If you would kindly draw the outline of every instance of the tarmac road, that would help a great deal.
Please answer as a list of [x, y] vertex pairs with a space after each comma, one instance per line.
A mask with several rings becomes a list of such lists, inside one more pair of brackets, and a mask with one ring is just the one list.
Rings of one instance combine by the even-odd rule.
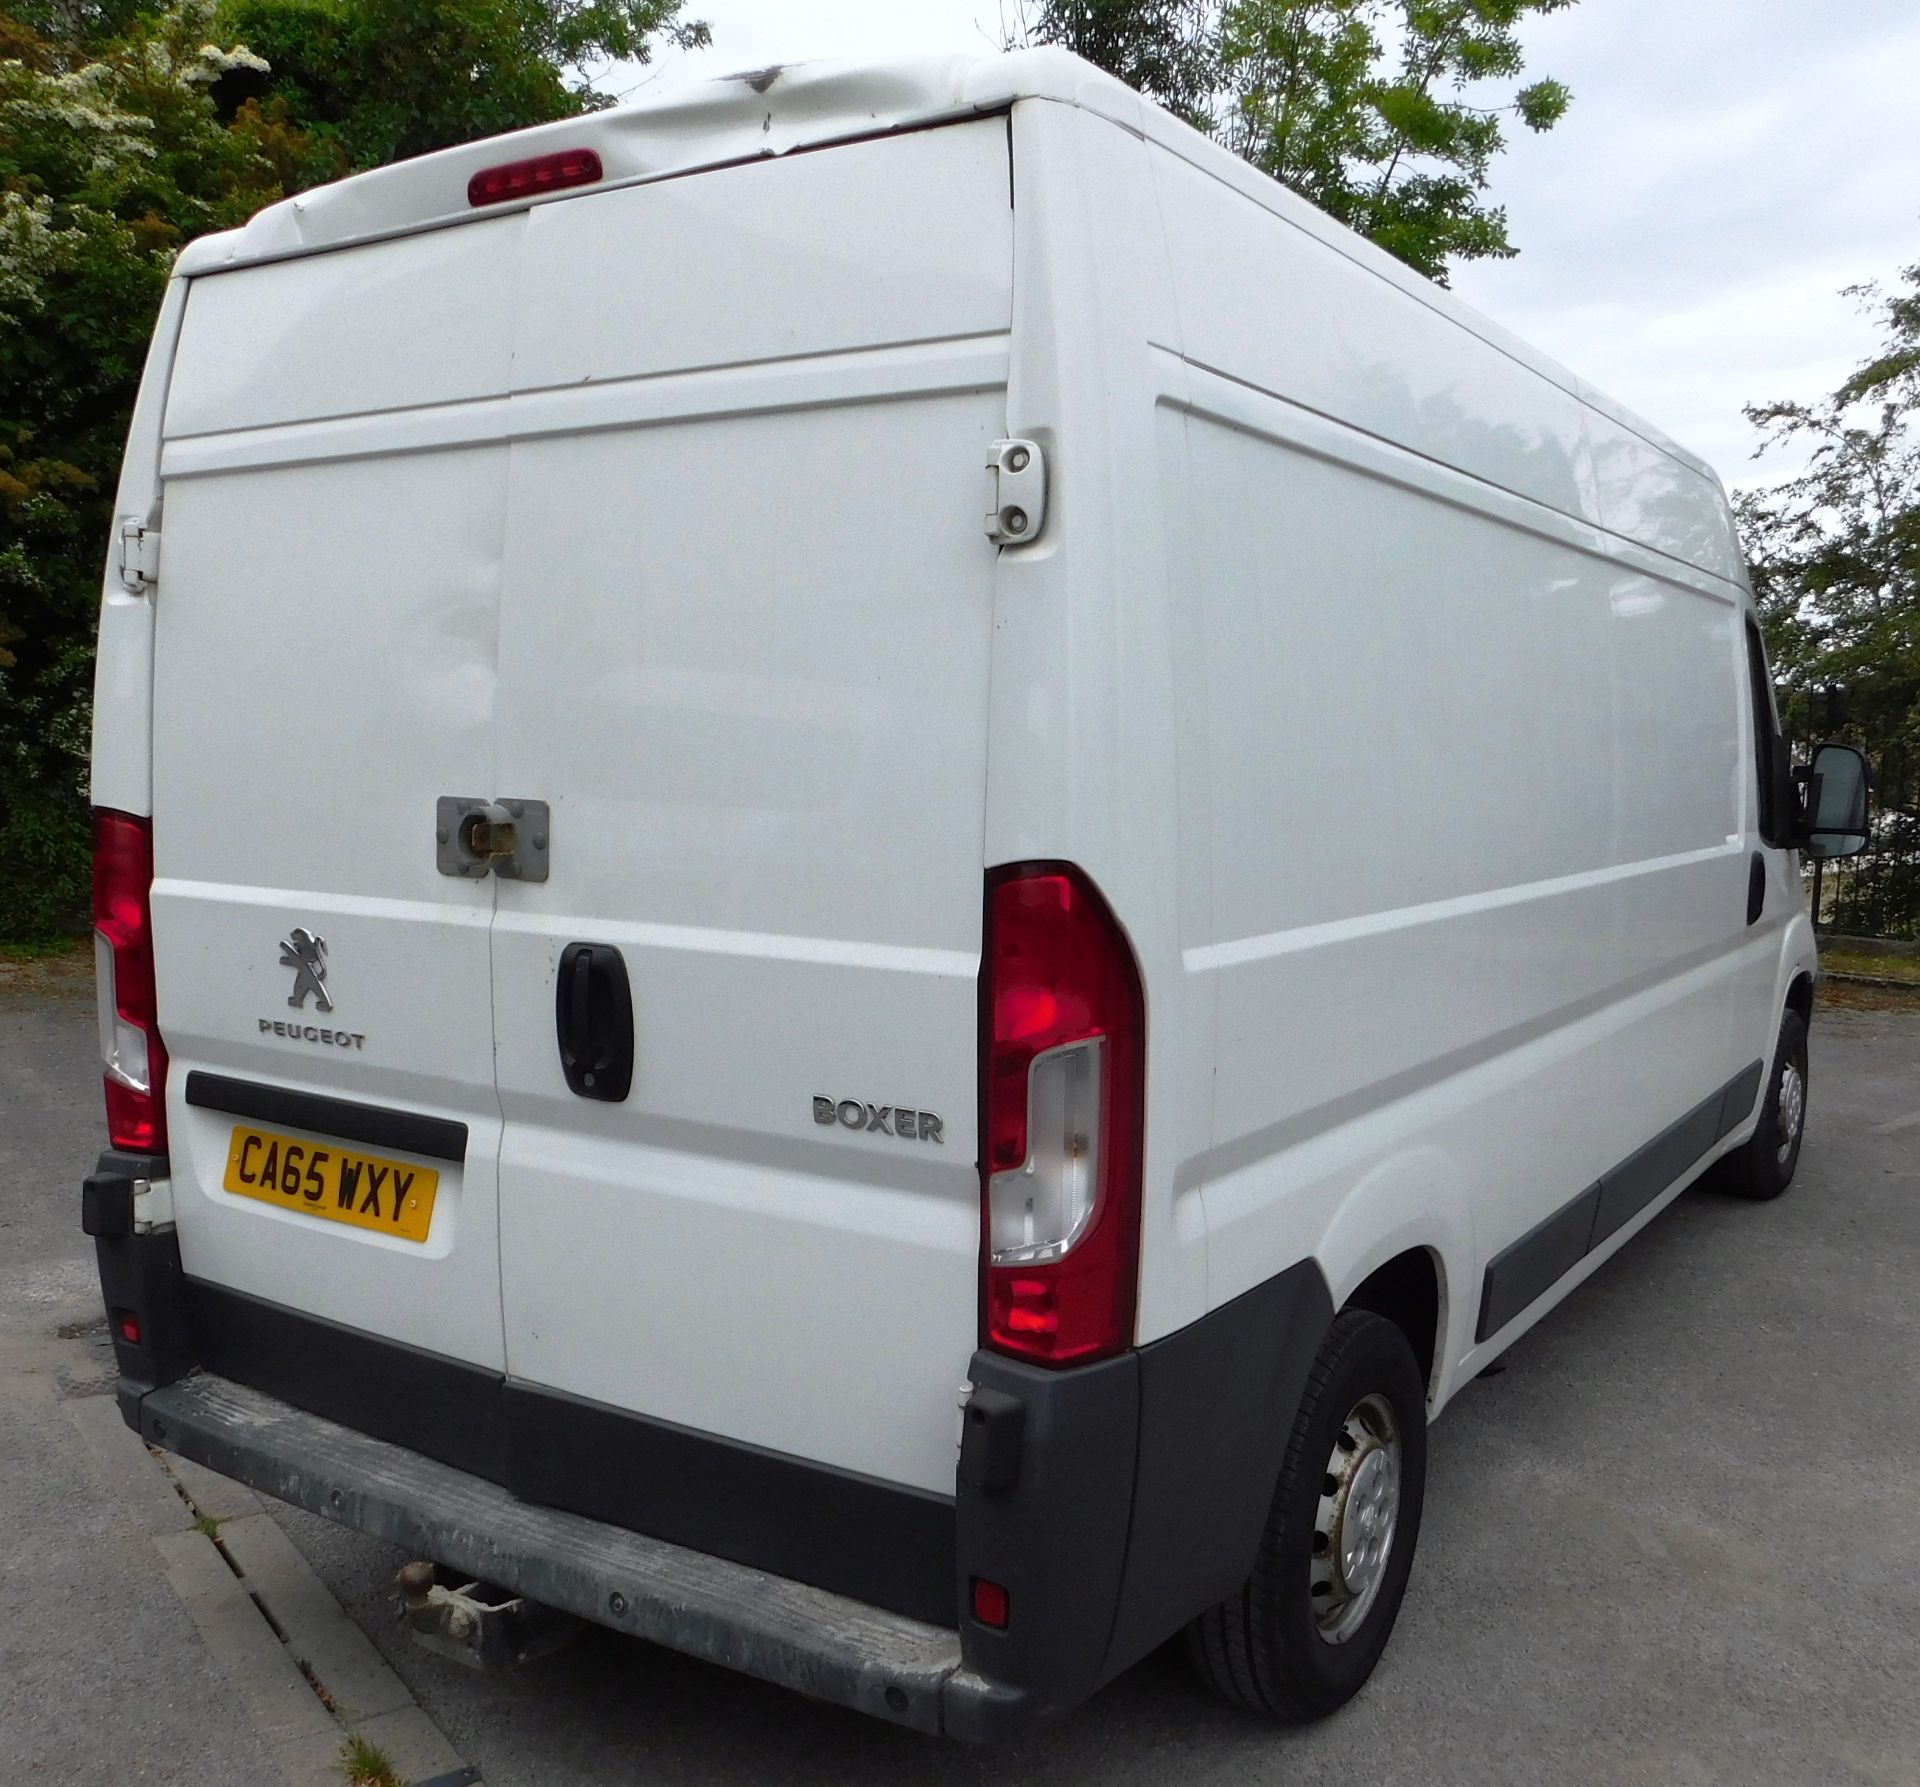
[[[1813, 1114], [1795, 1188], [1771, 1207], [1691, 1192], [1455, 1403], [1434, 1430], [1427, 1511], [1408, 1602], [1375, 1682], [1345, 1713], [1312, 1730], [1271, 1729], [1209, 1700], [1171, 1647], [1127, 1674], [1065, 1723], [1013, 1751], [978, 1752], [923, 1739], [598, 1630], [514, 1676], [478, 1676], [414, 1648], [392, 1621], [393, 1551], [310, 1516], [275, 1510], [297, 1545], [489, 1786], [717, 1782], [1356, 1783], [1739, 1783], [1920, 1783], [1920, 1012], [1822, 1010], [1813, 1029]], [[81, 976], [0, 980], [0, 1493], [0, 1780], [257, 1781], [258, 1745], [220, 1716], [219, 1674], [149, 1571], [102, 1526], [104, 1503], [62, 1499], [57, 1400], [101, 1387], [99, 1341], [56, 1337], [98, 1314], [76, 1198], [99, 1133], [90, 991]], [[99, 1773], [142, 1730], [153, 1773]]]
[[78, 1186], [102, 1145], [103, 1126], [90, 958], [78, 968], [0, 968], [0, 1781], [8, 1787], [105, 1787], [138, 1782], [163, 1787], [255, 1787], [273, 1779], [269, 1742], [234, 1716], [228, 1684], [169, 1585], [154, 1547], [97, 1467], [70, 1415], [70, 1405], [109, 1394], [115, 1376], [89, 1243], [78, 1229]]

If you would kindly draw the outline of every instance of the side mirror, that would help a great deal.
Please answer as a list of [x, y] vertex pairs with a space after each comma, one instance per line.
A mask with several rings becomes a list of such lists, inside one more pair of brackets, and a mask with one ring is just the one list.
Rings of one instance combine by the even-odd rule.
[[1854, 747], [1830, 743], [1815, 748], [1810, 766], [1795, 775], [1802, 788], [1801, 818], [1796, 828], [1796, 841], [1809, 857], [1819, 860], [1849, 857], [1862, 852], [1869, 840], [1869, 771], [1866, 757]]

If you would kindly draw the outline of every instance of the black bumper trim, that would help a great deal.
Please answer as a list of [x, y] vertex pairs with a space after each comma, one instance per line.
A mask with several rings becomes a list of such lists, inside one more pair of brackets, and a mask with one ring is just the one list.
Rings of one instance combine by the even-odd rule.
[[1566, 1204], [1500, 1252], [1486, 1265], [1475, 1333], [1476, 1344], [1485, 1342], [1527, 1309], [1563, 1277], [1702, 1160], [1715, 1145], [1751, 1115], [1765, 1069], [1757, 1060]]
[[186, 1280], [185, 1303], [196, 1356], [209, 1371], [337, 1423], [503, 1486], [524, 1500], [600, 1520], [798, 1580], [934, 1624], [957, 1622], [953, 1498], [861, 1475], [502, 1377], [499, 1372], [375, 1336], [200, 1280]]
[[271, 1124], [277, 1123], [316, 1134], [458, 1164], [463, 1164], [468, 1140], [468, 1127], [461, 1122], [282, 1087], [246, 1081], [196, 1070], [187, 1075], [185, 1098], [187, 1105]]
[[954, 1498], [875, 1478], [510, 1380], [503, 1390], [509, 1456], [505, 1481], [525, 1500], [651, 1533], [683, 1546], [742, 1562], [951, 1630], [957, 1621]]
[[791, 1689], [923, 1731], [983, 1739], [1015, 1735], [1024, 1724], [1022, 1699], [965, 1671], [957, 1632], [591, 1519], [522, 1502], [504, 1488], [204, 1372], [143, 1396], [137, 1412], [143, 1438], [281, 1500], [586, 1619]]
[[390, 1443], [404, 1445], [442, 1463], [504, 1483], [507, 1447], [498, 1372], [365, 1332], [198, 1279], [186, 1279], [185, 1304], [198, 1361], [210, 1371]]
[[164, 1181], [169, 1175], [168, 1157], [110, 1150], [101, 1154], [82, 1191], [82, 1230], [94, 1237], [96, 1261], [121, 1383], [122, 1408], [151, 1388], [179, 1379], [197, 1365], [185, 1309], [184, 1284], [177, 1241], [172, 1229], [141, 1235], [132, 1231], [132, 1196], [137, 1181]]
[[985, 1352], [973, 1355], [973, 1384], [1022, 1405], [1019, 1471], [1014, 1481], [996, 1489], [961, 1481], [957, 1559], [963, 1580], [982, 1576], [1009, 1590], [1011, 1618], [1003, 1631], [964, 1618], [961, 1629], [965, 1663], [983, 1679], [1019, 1684], [1028, 1719], [1063, 1713], [1246, 1582], [1311, 1364], [1335, 1312], [1319, 1266], [1307, 1259], [1172, 1334], [1102, 1363], [1057, 1372]]

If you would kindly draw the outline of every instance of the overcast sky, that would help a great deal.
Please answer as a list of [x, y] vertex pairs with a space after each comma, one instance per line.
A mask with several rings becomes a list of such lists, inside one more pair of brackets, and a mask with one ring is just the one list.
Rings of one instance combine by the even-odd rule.
[[[1743, 402], [1814, 395], [1831, 386], [1869, 349], [1873, 335], [1838, 289], [1920, 260], [1920, 5], [1914, 0], [1582, 0], [1569, 11], [1529, 23], [1529, 74], [1562, 78], [1576, 95], [1568, 118], [1544, 137], [1520, 131], [1494, 173], [1494, 196], [1507, 206], [1517, 259], [1461, 268], [1454, 285], [1464, 297], [1710, 459], [1731, 485], [1770, 478], [1772, 462], [1751, 463], [1755, 437], [1739, 412]], [[710, 19], [716, 40], [710, 52], [663, 59], [648, 87], [787, 60], [995, 47], [1000, 12], [996, 0], [689, 0], [688, 12]]]

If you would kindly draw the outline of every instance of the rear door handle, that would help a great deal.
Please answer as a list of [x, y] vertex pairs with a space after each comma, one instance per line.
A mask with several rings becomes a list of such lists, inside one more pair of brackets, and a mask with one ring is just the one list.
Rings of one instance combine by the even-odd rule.
[[634, 1025], [630, 984], [622, 953], [613, 946], [575, 941], [562, 952], [556, 989], [556, 1024], [560, 1060], [569, 1088], [580, 1097], [606, 1102], [621, 1102], [629, 1095], [634, 1061]]

